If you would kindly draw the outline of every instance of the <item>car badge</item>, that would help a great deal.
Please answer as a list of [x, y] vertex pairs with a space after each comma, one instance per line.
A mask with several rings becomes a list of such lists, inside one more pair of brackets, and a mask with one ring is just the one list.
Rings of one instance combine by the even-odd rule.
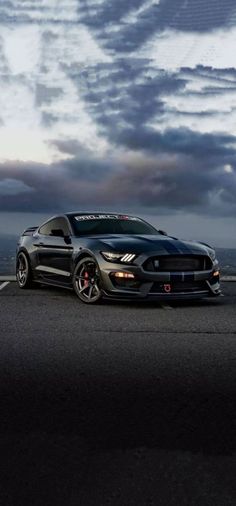
[[169, 284], [164, 284], [164, 290], [166, 293], [170, 293], [171, 291], [171, 285]]
[[160, 264], [159, 260], [154, 260], [154, 266], [157, 270], [158, 269]]

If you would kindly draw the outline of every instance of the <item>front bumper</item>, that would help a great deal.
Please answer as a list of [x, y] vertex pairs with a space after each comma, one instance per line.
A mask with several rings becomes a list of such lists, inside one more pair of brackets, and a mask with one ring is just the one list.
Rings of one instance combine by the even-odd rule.
[[[218, 270], [218, 266], [214, 265], [211, 270], [186, 272], [151, 272], [145, 271], [141, 265], [133, 265], [115, 264], [103, 261], [101, 267], [101, 275], [103, 292], [105, 297], [118, 299], [163, 300], [172, 300], [195, 299], [206, 297], [215, 297], [221, 295], [219, 275], [214, 275]], [[113, 276], [117, 272], [122, 272], [134, 274], [134, 280], [118, 280]]]

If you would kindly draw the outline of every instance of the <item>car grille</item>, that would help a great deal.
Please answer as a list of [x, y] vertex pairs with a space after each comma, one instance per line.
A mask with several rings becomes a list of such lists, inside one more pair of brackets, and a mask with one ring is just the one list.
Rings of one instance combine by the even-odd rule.
[[148, 271], [163, 272], [178, 272], [197, 271], [210, 270], [212, 267], [212, 263], [210, 258], [206, 256], [187, 255], [180, 255], [176, 256], [168, 255], [170, 256], [151, 257], [145, 262], [143, 266], [144, 270]]

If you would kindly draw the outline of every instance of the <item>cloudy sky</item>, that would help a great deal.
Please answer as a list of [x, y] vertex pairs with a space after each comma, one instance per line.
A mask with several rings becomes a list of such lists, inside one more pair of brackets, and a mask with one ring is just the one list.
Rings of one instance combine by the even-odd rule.
[[217, 245], [236, 246], [235, 220], [236, 214], [236, 0], [108, 0], [0, 0], [0, 232], [18, 233], [26, 225], [37, 224], [46, 217], [65, 210], [119, 210], [136, 213], [147, 218], [153, 223], [181, 236], [212, 241]]

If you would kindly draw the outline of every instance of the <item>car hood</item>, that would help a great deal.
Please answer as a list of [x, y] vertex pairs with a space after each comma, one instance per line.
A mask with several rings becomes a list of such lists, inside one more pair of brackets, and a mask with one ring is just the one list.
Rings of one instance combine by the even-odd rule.
[[97, 236], [96, 239], [99, 240], [100, 246], [104, 252], [106, 247], [108, 251], [112, 250], [130, 253], [135, 253], [156, 252], [162, 254], [171, 254], [175, 255], [182, 254], [196, 254], [204, 255], [209, 254], [209, 248], [206, 246], [196, 242], [186, 241], [167, 236], [145, 235], [115, 235], [113, 236]]

